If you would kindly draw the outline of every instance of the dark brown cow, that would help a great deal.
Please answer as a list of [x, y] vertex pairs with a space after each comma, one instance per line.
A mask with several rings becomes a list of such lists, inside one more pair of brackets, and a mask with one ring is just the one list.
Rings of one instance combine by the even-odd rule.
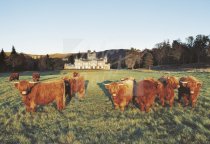
[[162, 106], [165, 106], [165, 100], [169, 102], [170, 107], [172, 107], [174, 103], [174, 98], [175, 94], [174, 93], [174, 89], [176, 89], [180, 87], [179, 84], [178, 79], [177, 81], [176, 77], [172, 76], [167, 76], [169, 77], [162, 77], [158, 79], [159, 83], [160, 81], [162, 85], [161, 84], [161, 89], [159, 91], [158, 95], [161, 102]]
[[36, 72], [32, 74], [32, 78], [34, 82], [35, 82], [39, 81], [40, 77], [40, 73]]
[[133, 95], [134, 79], [135, 78], [125, 78], [120, 80], [122, 81], [120, 82], [114, 82], [107, 84], [105, 84], [105, 88], [109, 90], [109, 92], [112, 96], [112, 98], [114, 105], [115, 109], [120, 108], [121, 111], [124, 111], [125, 107], [132, 101]]
[[179, 97], [178, 101], [181, 102], [181, 98], [184, 98], [184, 102], [185, 106], [189, 105], [190, 102], [193, 108], [194, 107], [195, 107], [197, 100], [197, 99], [199, 95], [202, 84], [194, 77], [190, 76], [186, 77], [184, 77], [180, 78], [180, 86], [178, 93], [178, 99]]
[[15, 83], [15, 87], [18, 89], [22, 96], [23, 103], [24, 103], [26, 107], [26, 111], [30, 112], [34, 112], [37, 105], [45, 105], [50, 103], [54, 101], [56, 101], [57, 107], [58, 110], [62, 110], [65, 106], [65, 85], [63, 81], [60, 81], [48, 83], [32, 83], [25, 80]]
[[18, 80], [19, 80], [19, 73], [11, 73], [9, 79], [9, 81]]
[[80, 77], [76, 77], [70, 80], [71, 91], [71, 95], [76, 94], [77, 94], [79, 98], [84, 98], [85, 96], [85, 81], [83, 76], [78, 76]]
[[68, 90], [66, 91], [71, 91], [69, 92], [71, 97], [74, 95], [77, 95], [79, 99], [83, 99], [85, 96], [85, 82], [84, 77], [79, 75], [79, 73], [77, 73], [74, 77], [74, 75], [73, 73], [73, 77], [69, 78], [67, 77], [63, 78], [65, 82], [67, 87], [70, 87], [66, 89]]
[[161, 88], [161, 84], [160, 82], [153, 79], [145, 79], [147, 80], [143, 80], [136, 83], [135, 90], [135, 99], [140, 108], [141, 111], [144, 111], [149, 112], [150, 110], [150, 109], [154, 103], [155, 99]]

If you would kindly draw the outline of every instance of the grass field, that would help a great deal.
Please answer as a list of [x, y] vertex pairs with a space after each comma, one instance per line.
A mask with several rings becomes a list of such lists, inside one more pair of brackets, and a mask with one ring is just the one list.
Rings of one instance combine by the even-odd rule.
[[[171, 110], [167, 107], [163, 108], [158, 102], [150, 113], [146, 113], [142, 112], [137, 108], [128, 107], [123, 114], [120, 110], [114, 110], [108, 94], [103, 87], [103, 83], [106, 82], [118, 80], [123, 77], [132, 76], [139, 80], [149, 77], [159, 78], [161, 76], [166, 74], [162, 72], [144, 72], [121, 70], [113, 71], [80, 71], [85, 77], [87, 85], [86, 98], [80, 102], [74, 97], [62, 112], [57, 111], [55, 103], [45, 106], [39, 106], [35, 114], [26, 113], [20, 97], [19, 92], [15, 89], [13, 85], [8, 82], [8, 74], [0, 74], [0, 143], [64, 143], [76, 143], [74, 144], [83, 143], [106, 143], [110, 144], [125, 143], [155, 143], [159, 144], [164, 143], [168, 144], [169, 143], [210, 143], [210, 73], [200, 73], [172, 72], [169, 74], [179, 77], [189, 75], [193, 75], [203, 82], [203, 87], [195, 109], [179, 106], [175, 100], [175, 106]], [[72, 74], [72, 71], [58, 71], [56, 72], [45, 72], [41, 73], [41, 81], [45, 81], [58, 80], [65, 75]], [[31, 80], [31, 72], [22, 72], [20, 78], [23, 79]], [[177, 101], [177, 94], [175, 98]]]

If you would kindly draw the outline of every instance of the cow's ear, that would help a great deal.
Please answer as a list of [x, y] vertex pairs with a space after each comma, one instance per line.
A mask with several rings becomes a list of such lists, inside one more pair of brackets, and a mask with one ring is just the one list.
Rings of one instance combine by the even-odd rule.
[[200, 87], [203, 85], [199, 82], [198, 84], [197, 82], [197, 86]]
[[157, 89], [159, 89], [161, 88], [161, 83], [157, 82], [157, 87], [156, 85]]
[[159, 89], [161, 86], [161, 82], [155, 81], [154, 84], [157, 89]]
[[108, 89], [110, 88], [110, 84], [104, 84], [105, 88]]
[[31, 88], [38, 83], [40, 82], [29, 82], [29, 87]]
[[14, 84], [17, 89], [19, 88], [19, 83], [16, 83]]

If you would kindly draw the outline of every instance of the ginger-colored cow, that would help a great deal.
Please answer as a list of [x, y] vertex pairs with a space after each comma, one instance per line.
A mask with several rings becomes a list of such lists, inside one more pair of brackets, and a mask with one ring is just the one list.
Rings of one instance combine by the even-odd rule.
[[158, 95], [161, 102], [162, 106], [165, 106], [165, 100], [169, 102], [170, 107], [172, 107], [174, 103], [174, 98], [175, 96], [174, 89], [178, 89], [180, 86], [178, 81], [176, 77], [172, 76], [164, 77], [166, 76], [159, 78], [158, 81], [161, 82], [162, 85], [159, 91]]
[[135, 100], [137, 104], [138, 104], [141, 111], [144, 111], [149, 112], [150, 110], [150, 109], [154, 103], [156, 97], [161, 89], [161, 85], [162, 85], [160, 82], [153, 79], [145, 79], [147, 80], [143, 80], [136, 83], [135, 90]]
[[26, 107], [26, 111], [30, 112], [34, 112], [37, 105], [45, 105], [50, 103], [54, 101], [56, 101], [57, 107], [58, 110], [62, 110], [65, 106], [65, 85], [63, 81], [59, 81], [47, 83], [35, 83], [24, 80], [16, 83], [15, 82], [15, 86], [19, 91], [22, 96], [23, 103], [24, 103]]
[[109, 92], [111, 94], [115, 110], [116, 109], [120, 108], [121, 111], [124, 111], [125, 107], [129, 105], [128, 104], [132, 101], [133, 96], [134, 80], [133, 78], [124, 78], [123, 80], [122, 78], [120, 82], [114, 82], [107, 84], [105, 84], [105, 87]]
[[178, 101], [181, 102], [182, 97], [184, 100], [185, 107], [186, 106], [190, 104], [191, 104], [192, 107], [195, 107], [200, 91], [202, 85], [201, 82], [194, 77], [192, 76], [187, 76], [189, 77], [184, 77], [180, 78], [180, 88], [178, 90], [178, 99], [179, 97]]

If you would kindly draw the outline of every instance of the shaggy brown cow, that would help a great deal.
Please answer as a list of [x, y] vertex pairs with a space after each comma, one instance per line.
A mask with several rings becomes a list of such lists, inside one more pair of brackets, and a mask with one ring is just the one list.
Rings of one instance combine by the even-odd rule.
[[145, 79], [147, 80], [143, 80], [136, 83], [135, 90], [135, 99], [140, 108], [141, 111], [144, 111], [149, 112], [151, 107], [154, 103], [156, 96], [159, 92], [161, 89], [161, 84], [160, 82], [153, 79]]
[[190, 102], [193, 108], [194, 107], [195, 107], [197, 100], [197, 99], [199, 95], [202, 84], [194, 77], [190, 76], [186, 77], [184, 77], [180, 78], [180, 86], [178, 93], [178, 99], [179, 97], [178, 101], [181, 102], [181, 98], [183, 97], [184, 98], [184, 102], [185, 106], [189, 105]]
[[112, 96], [112, 98], [114, 105], [115, 109], [120, 108], [121, 111], [124, 111], [125, 107], [130, 103], [133, 97], [134, 78], [124, 78], [126, 79], [121, 79], [121, 82], [114, 82], [107, 84], [105, 84], [105, 88], [109, 90], [109, 92]]
[[165, 77], [166, 76], [159, 78], [158, 81], [162, 83], [161, 89], [159, 91], [158, 95], [162, 105], [163, 107], [165, 104], [165, 100], [169, 101], [170, 108], [171, 107], [172, 107], [174, 102], [174, 98], [175, 94], [174, 93], [174, 89], [176, 89], [180, 87], [179, 84], [178, 79], [177, 81], [176, 77], [171, 76]]
[[19, 80], [19, 73], [11, 73], [9, 79], [9, 81], [18, 80]]
[[75, 95], [75, 94], [77, 95], [79, 99], [83, 99], [85, 96], [85, 81], [83, 76], [78, 76], [71, 78], [68, 80], [70, 85], [70, 92], [71, 96]]
[[62, 110], [65, 106], [65, 85], [63, 81], [60, 81], [48, 83], [32, 83], [25, 80], [15, 83], [15, 87], [18, 89], [22, 96], [23, 103], [24, 103], [26, 107], [26, 111], [30, 112], [34, 112], [37, 105], [45, 105], [50, 103], [54, 101], [56, 101], [57, 107], [58, 110]]
[[33, 81], [35, 82], [39, 81], [40, 77], [40, 73], [36, 72], [37, 73], [33, 73], [32, 76]]

